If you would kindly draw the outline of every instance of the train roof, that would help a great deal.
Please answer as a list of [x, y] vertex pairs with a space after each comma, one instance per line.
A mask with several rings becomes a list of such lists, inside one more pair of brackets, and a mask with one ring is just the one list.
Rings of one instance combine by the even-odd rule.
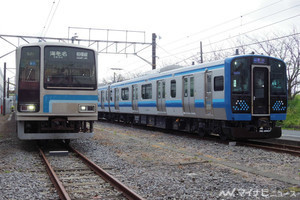
[[128, 80], [120, 82], [110, 84], [106, 85], [100, 85], [99, 90], [103, 89], [107, 89], [108, 86], [114, 87], [126, 85], [134, 84], [138, 83], [142, 81], [146, 81], [157, 80], [169, 77], [173, 77], [176, 74], [191, 74], [193, 70], [200, 69], [206, 69], [204, 68], [214, 69], [221, 68], [224, 63], [226, 62], [230, 62], [234, 59], [236, 58], [247, 57], [264, 57], [276, 59], [281, 61], [283, 60], [277, 58], [264, 55], [247, 54], [245, 55], [234, 55], [220, 60], [194, 65], [184, 67], [182, 66], [176, 66], [166, 67], [171, 69], [164, 69], [164, 68], [153, 70], [148, 72], [147, 75], [142, 76]]
[[[224, 63], [224, 58], [223, 60], [215, 61], [207, 63], [205, 63], [197, 65], [188, 66], [184, 67], [179, 67], [174, 69], [166, 70], [164, 68], [160, 69], [153, 70], [148, 73], [146, 75], [132, 79], [124, 81], [111, 84], [109, 85], [112, 87], [120, 86], [122, 85], [133, 84], [137, 83], [141, 81], [148, 80], [160, 79], [165, 78], [171, 76], [175, 75], [174, 74], [201, 68], [207, 68], [209, 67], [223, 65]], [[104, 86], [100, 86], [99, 89], [106, 89], [108, 85]]]

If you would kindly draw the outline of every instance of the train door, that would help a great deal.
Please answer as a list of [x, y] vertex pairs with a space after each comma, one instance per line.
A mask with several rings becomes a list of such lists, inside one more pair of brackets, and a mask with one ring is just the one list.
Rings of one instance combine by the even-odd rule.
[[194, 88], [194, 77], [192, 76], [186, 76], [184, 77], [183, 78], [183, 108], [185, 113], [195, 113], [195, 105]]
[[119, 88], [114, 88], [114, 105], [116, 110], [119, 110]]
[[252, 66], [252, 106], [252, 114], [255, 115], [268, 114], [270, 113], [269, 108], [270, 97], [269, 93], [269, 81], [270, 83], [269, 76], [269, 70], [270, 70], [269, 66]]
[[107, 91], [108, 95], [108, 98], [107, 96], [108, 102], [108, 111], [111, 112], [111, 103], [113, 102], [112, 99], [113, 95], [112, 97], [112, 91], [109, 87]]
[[132, 109], [134, 110], [138, 110], [138, 85], [133, 85], [132, 88]]
[[212, 72], [208, 71], [207, 71], [205, 73], [205, 80], [204, 78], [205, 84], [204, 82], [205, 88], [205, 110], [207, 115], [209, 115], [213, 114], [212, 111]]
[[157, 81], [157, 111], [164, 112], [166, 112], [165, 99], [165, 82], [166, 81], [161, 80]]
[[104, 109], [105, 96], [104, 91], [101, 91], [101, 109]]

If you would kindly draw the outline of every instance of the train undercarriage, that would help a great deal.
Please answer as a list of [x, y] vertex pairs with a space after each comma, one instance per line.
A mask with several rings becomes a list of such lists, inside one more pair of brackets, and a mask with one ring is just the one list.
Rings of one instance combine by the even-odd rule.
[[275, 121], [271, 121], [265, 117], [259, 118], [255, 118], [251, 121], [224, 121], [220, 120], [204, 119], [181, 117], [168, 117], [164, 116], [144, 115], [127, 114], [109, 113], [99, 113], [99, 119], [103, 118], [110, 121], [115, 121], [133, 124], [137, 124], [154, 127], [165, 129], [184, 131], [192, 133], [196, 133], [200, 136], [203, 137], [207, 135], [214, 134], [219, 135], [221, 139], [225, 140], [230, 139], [235, 140], [258, 139], [277, 138], [281, 137], [281, 127], [277, 127]]
[[30, 140], [33, 139], [41, 140], [46, 139], [73, 139], [83, 137], [90, 137], [94, 134], [93, 131], [93, 121], [70, 121], [65, 117], [56, 117], [48, 119], [50, 120], [46, 121], [17, 121], [17, 132], [20, 139]]

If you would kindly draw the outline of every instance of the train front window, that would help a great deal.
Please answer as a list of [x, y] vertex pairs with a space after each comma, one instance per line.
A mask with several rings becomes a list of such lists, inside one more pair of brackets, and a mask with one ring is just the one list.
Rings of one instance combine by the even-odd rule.
[[238, 58], [233, 61], [231, 65], [231, 77], [232, 93], [239, 94], [245, 94], [250, 93], [250, 64], [248, 59], [246, 58]]
[[19, 67], [19, 76], [18, 97], [18, 112], [39, 112], [40, 90], [40, 48], [36, 46], [32, 46], [30, 47], [23, 47], [21, 51], [21, 55]]
[[271, 94], [274, 95], [285, 95], [286, 93], [287, 86], [286, 85], [286, 68], [285, 64], [281, 61], [272, 59], [270, 59], [271, 71], [270, 82], [271, 90]]
[[96, 69], [95, 56], [93, 51], [85, 49], [69, 47], [51, 46], [45, 47], [44, 68], [45, 66], [44, 75], [44, 85], [45, 89], [56, 89], [54, 88], [63, 89], [96, 89], [97, 86], [96, 81]]

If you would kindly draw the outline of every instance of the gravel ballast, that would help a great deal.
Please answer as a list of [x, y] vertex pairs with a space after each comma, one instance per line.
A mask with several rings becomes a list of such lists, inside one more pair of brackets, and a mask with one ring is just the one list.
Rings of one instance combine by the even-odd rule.
[[[299, 191], [300, 179], [299, 174], [300, 158], [287, 154], [273, 152], [247, 147], [226, 145], [216, 142], [203, 140], [193, 137], [189, 137], [184, 133], [166, 133], [159, 130], [147, 130], [103, 122], [96, 122], [95, 127], [95, 134], [94, 138], [72, 140], [70, 144], [118, 179], [127, 186], [146, 199], [298, 199], [300, 195]], [[33, 142], [17, 140], [15, 133], [7, 135], [7, 132], [14, 132], [12, 123], [4, 129], [4, 122], [0, 126], [0, 199], [58, 199], [58, 196], [41, 164]]]

